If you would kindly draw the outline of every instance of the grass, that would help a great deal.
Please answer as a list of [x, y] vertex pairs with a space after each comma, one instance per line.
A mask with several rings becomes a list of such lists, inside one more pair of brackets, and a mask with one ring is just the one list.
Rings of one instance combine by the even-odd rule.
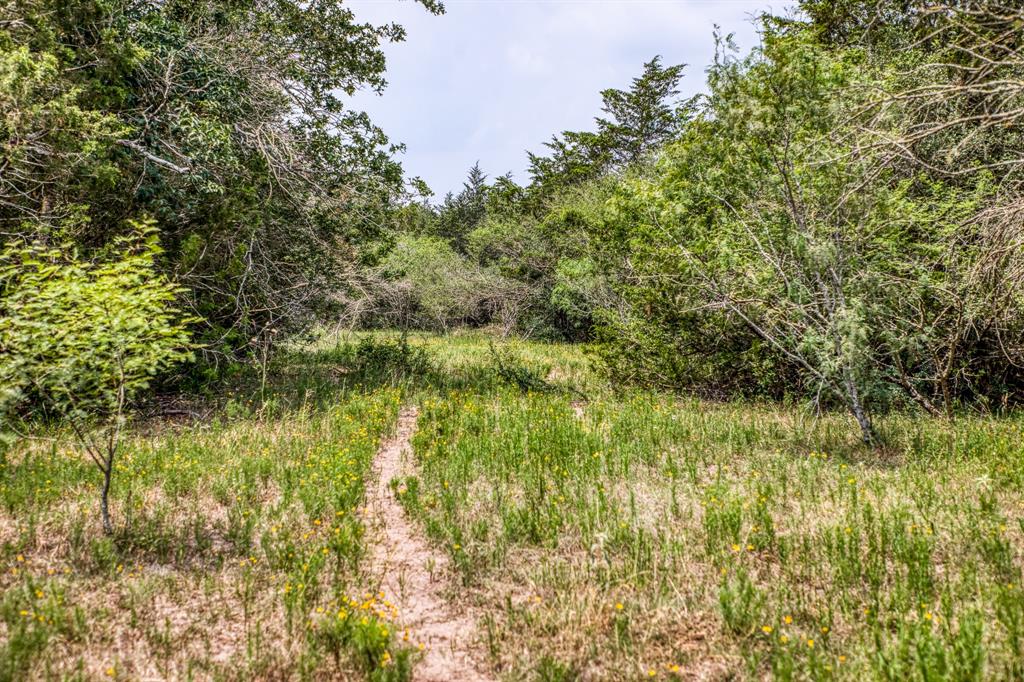
[[361, 677], [396, 680], [407, 676], [410, 654], [389, 635], [394, 614], [366, 592], [361, 506], [366, 477], [380, 438], [392, 427], [401, 397], [397, 390], [384, 389], [364, 394], [338, 395], [336, 405], [321, 410], [305, 406], [246, 415], [244, 403], [235, 403], [234, 416], [187, 428], [163, 428], [149, 435], [137, 434], [126, 445], [115, 475], [115, 506], [122, 520], [115, 537], [104, 537], [96, 519], [96, 473], [82, 456], [58, 441], [27, 444], [10, 455], [0, 473], [0, 561], [4, 567], [0, 612], [0, 680], [45, 679], [262, 679]]
[[415, 444], [421, 474], [405, 483], [404, 504], [460, 569], [460, 597], [481, 616], [493, 666], [512, 679], [608, 679], [770, 676], [781, 679], [1021, 679], [1024, 609], [1021, 581], [1022, 495], [1022, 419], [963, 418], [957, 425], [894, 415], [880, 424], [890, 445], [883, 457], [862, 448], [844, 416], [810, 419], [798, 410], [760, 405], [714, 405], [656, 395], [595, 396], [577, 420], [570, 396], [505, 390], [424, 396]]
[[798, 408], [753, 404], [714, 404], [650, 393], [614, 394], [594, 375], [579, 347], [495, 341], [479, 333], [446, 337], [364, 334], [343, 340], [325, 338], [280, 357], [272, 373], [272, 393], [264, 403], [236, 397], [210, 424], [139, 429], [127, 445], [114, 485], [120, 529], [114, 538], [102, 537], [95, 514], [95, 474], [65, 441], [24, 443], [8, 455], [0, 474], [0, 588], [0, 679], [137, 679], [145, 677], [216, 679], [407, 678], [416, 656], [393, 636], [402, 620], [374, 591], [365, 567], [366, 537], [360, 510], [372, 455], [405, 401], [418, 403], [421, 412], [414, 443], [418, 472], [393, 485], [405, 508], [453, 565], [450, 599], [475, 616], [487, 668], [507, 680], [750, 679], [1012, 680], [1024, 678], [1024, 491], [1024, 419], [965, 416], [953, 425], [917, 416], [892, 415], [879, 423], [889, 445], [882, 455], [863, 448], [842, 414], [814, 419]]

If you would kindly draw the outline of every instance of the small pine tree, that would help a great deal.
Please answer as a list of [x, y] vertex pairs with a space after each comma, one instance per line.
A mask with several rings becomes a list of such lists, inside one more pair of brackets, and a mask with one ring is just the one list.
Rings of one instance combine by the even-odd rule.
[[678, 134], [693, 107], [692, 101], [678, 101], [678, 86], [686, 64], [663, 67], [659, 56], [645, 63], [642, 74], [634, 79], [629, 90], [609, 89], [602, 91], [604, 117], [596, 117], [597, 132], [566, 131], [544, 144], [550, 150], [547, 156], [528, 154], [534, 193], [551, 195], [563, 187], [588, 181], [605, 173], [637, 163]]
[[468, 234], [486, 217], [488, 193], [487, 177], [480, 168], [478, 161], [469, 170], [461, 192], [457, 195], [447, 194], [439, 210], [437, 234], [447, 240], [457, 252], [465, 254]]
[[662, 67], [659, 55], [644, 64], [643, 73], [632, 81], [632, 86], [629, 90], [607, 89], [602, 91], [603, 111], [611, 118], [597, 118], [598, 131], [615, 164], [622, 166], [635, 163], [676, 135], [680, 129], [686, 109], [677, 102], [678, 86], [683, 74], [684, 64]]

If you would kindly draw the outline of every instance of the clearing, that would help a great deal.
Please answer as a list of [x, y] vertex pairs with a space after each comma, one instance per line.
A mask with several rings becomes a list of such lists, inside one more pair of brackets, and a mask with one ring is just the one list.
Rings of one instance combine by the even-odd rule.
[[883, 454], [864, 449], [844, 415], [815, 418], [802, 408], [742, 403], [712, 403], [649, 392], [613, 393], [591, 370], [579, 347], [493, 340], [480, 334], [402, 339], [390, 334], [366, 334], [295, 349], [276, 362], [263, 400], [258, 381], [242, 382], [202, 410], [203, 422], [140, 421], [125, 445], [114, 480], [115, 536], [105, 538], [98, 524], [95, 471], [60, 432], [17, 447], [0, 464], [0, 681], [49, 679], [372, 680], [875, 679], [1020, 679], [1024, 674], [1024, 592], [1021, 588], [1024, 527], [1024, 422], [1019, 418], [964, 418], [955, 423], [893, 415], [878, 424], [890, 446]]

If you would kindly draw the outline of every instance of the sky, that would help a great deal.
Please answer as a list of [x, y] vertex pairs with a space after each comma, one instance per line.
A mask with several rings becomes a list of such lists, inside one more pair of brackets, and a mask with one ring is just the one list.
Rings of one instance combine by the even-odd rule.
[[368, 91], [356, 94], [349, 106], [367, 111], [392, 140], [408, 147], [399, 157], [408, 176], [423, 177], [439, 199], [448, 191], [458, 192], [469, 167], [476, 163], [492, 178], [511, 171], [518, 182], [528, 182], [526, 151], [544, 152], [543, 143], [562, 130], [590, 130], [601, 106], [600, 90], [610, 87], [626, 88], [650, 58], [661, 54], [664, 64], [688, 63], [680, 89], [683, 97], [704, 90], [706, 68], [714, 56], [713, 30], [716, 23], [724, 33], [732, 33], [744, 53], [759, 42], [751, 18], [765, 9], [782, 13], [788, 5], [783, 1], [749, 0], [445, 0], [446, 14], [436, 17], [411, 0], [349, 0], [358, 19], [375, 23], [398, 22], [407, 28], [407, 41], [385, 46], [388, 86], [381, 97]]

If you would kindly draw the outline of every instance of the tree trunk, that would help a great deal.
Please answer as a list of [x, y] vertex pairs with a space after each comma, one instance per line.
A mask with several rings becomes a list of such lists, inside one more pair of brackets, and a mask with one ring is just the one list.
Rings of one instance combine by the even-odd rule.
[[856, 383], [847, 369], [844, 373], [844, 381], [847, 397], [848, 407], [856, 420], [861, 430], [862, 440], [865, 444], [875, 448], [880, 444], [876, 434], [869, 415], [863, 405]]
[[111, 481], [112, 467], [112, 462], [103, 471], [104, 479], [101, 491], [101, 513], [104, 532], [108, 535], [113, 534], [113, 529], [110, 517], [108, 500]]

